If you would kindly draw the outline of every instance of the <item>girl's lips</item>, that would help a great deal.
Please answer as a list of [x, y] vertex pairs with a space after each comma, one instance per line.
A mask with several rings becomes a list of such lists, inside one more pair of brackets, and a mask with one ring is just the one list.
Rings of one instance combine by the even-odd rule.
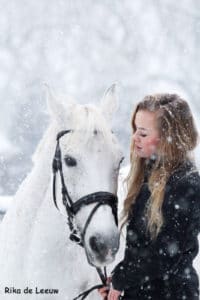
[[136, 145], [136, 148], [137, 150], [141, 150], [143, 148]]

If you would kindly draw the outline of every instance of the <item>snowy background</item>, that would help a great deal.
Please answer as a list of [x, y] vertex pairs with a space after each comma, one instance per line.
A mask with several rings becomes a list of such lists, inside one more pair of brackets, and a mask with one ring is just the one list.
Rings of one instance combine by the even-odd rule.
[[46, 106], [44, 82], [48, 83], [58, 94], [72, 94], [80, 103], [93, 102], [98, 102], [107, 87], [114, 82], [119, 82], [119, 96], [120, 103], [119, 112], [113, 123], [113, 128], [124, 147], [124, 152], [128, 155], [129, 145], [129, 122], [134, 103], [141, 99], [145, 94], [153, 92], [174, 91], [184, 96], [190, 103], [198, 121], [200, 110], [200, 78], [199, 74], [200, 66], [200, 1], [192, 0], [182, 0], [179, 4], [172, 0], [159, 1], [155, 0], [103, 0], [99, 1], [89, 0], [43, 0], [39, 1], [29, 0], [0, 0], [0, 121], [0, 195], [12, 195], [31, 167], [31, 156], [48, 123], [48, 116], [46, 112]]
[[[200, 91], [200, 1], [192, 0], [183, 0], [179, 2], [172, 0], [159, 1], [155, 0], [50, 0], [28, 0], [0, 0], [0, 142], [0, 196], [12, 196], [32, 166], [31, 161], [31, 156], [48, 123], [48, 118], [46, 104], [44, 82], [48, 83], [58, 94], [71, 94], [79, 103], [93, 102], [98, 103], [106, 88], [114, 82], [119, 82], [119, 111], [113, 122], [113, 129], [123, 146], [126, 157], [125, 164], [128, 163], [129, 142], [130, 128], [129, 123], [134, 104], [146, 94], [154, 92], [177, 92], [188, 100], [194, 113], [198, 127], [200, 129], [200, 103], [199, 99]], [[200, 154], [199, 147], [196, 152], [197, 163], [200, 168]], [[9, 202], [11, 198], [4, 198], [4, 208]]]

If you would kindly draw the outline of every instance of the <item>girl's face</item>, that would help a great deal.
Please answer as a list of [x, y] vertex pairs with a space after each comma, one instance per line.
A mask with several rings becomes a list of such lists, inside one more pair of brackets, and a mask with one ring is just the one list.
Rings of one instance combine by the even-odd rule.
[[145, 110], [140, 110], [136, 113], [135, 120], [135, 126], [136, 130], [134, 134], [133, 135], [133, 139], [135, 147], [135, 151], [138, 156], [144, 158], [150, 158], [154, 155], [155, 155], [157, 151], [157, 147], [159, 143], [159, 132], [157, 126], [156, 114], [154, 112], [150, 112]]

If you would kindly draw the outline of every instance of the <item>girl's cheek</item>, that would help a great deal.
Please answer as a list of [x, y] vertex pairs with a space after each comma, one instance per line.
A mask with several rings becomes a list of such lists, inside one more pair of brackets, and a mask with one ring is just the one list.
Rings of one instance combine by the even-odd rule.
[[148, 141], [148, 143], [151, 147], [151, 144], [153, 146], [157, 146], [159, 141], [156, 137], [155, 139]]
[[147, 145], [146, 143], [146, 147], [150, 150], [148, 151], [152, 152], [156, 151], [157, 147], [157, 142], [155, 141], [152, 142], [151, 140]]

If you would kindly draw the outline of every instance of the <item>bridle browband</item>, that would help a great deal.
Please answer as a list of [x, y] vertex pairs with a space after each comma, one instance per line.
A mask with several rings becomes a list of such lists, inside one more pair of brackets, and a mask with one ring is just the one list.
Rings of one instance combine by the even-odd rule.
[[[53, 200], [56, 207], [59, 210], [57, 203], [56, 196], [56, 176], [59, 171], [61, 181], [61, 185], [62, 201], [67, 213], [68, 220], [68, 224], [70, 231], [70, 239], [75, 242], [79, 245], [83, 247], [85, 246], [85, 235], [88, 227], [91, 221], [93, 216], [100, 206], [104, 205], [108, 205], [111, 207], [113, 215], [115, 220], [116, 226], [118, 225], [117, 210], [117, 206], [118, 200], [117, 196], [111, 193], [102, 191], [90, 194], [83, 197], [74, 202], [72, 200], [68, 191], [64, 178], [62, 164], [62, 155], [60, 145], [60, 139], [66, 134], [74, 131], [72, 130], [63, 130], [58, 133], [56, 139], [57, 143], [52, 165], [53, 173]], [[75, 228], [74, 222], [74, 218], [81, 208], [86, 205], [96, 204], [91, 211], [87, 219], [82, 232]], [[101, 269], [96, 267], [96, 269], [102, 281], [103, 285], [97, 285], [81, 294], [73, 300], [83, 297], [80, 299], [85, 299], [90, 292], [103, 286], [107, 285], [107, 276], [105, 267], [104, 269], [104, 274]]]

